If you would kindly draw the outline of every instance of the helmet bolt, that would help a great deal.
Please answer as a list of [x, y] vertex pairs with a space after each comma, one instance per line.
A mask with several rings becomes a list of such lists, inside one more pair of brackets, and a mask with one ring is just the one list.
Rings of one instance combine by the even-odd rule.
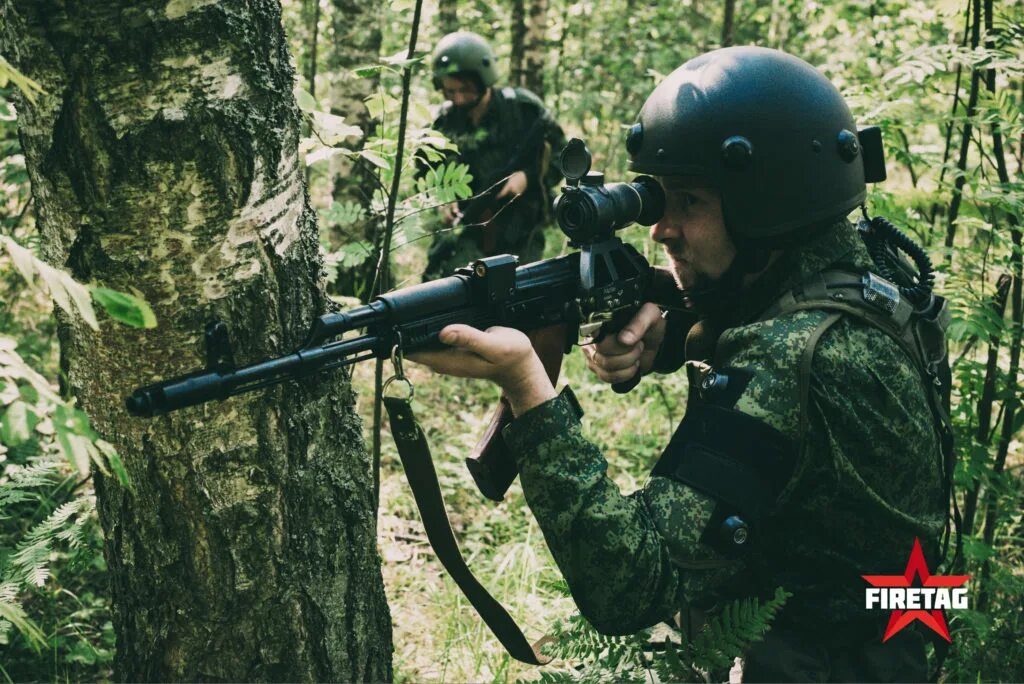
[[816, 153], [820, 153], [822, 149], [822, 145], [820, 141], [816, 139], [812, 139], [811, 145], [812, 151]]
[[841, 158], [848, 163], [854, 161], [857, 157], [860, 151], [860, 146], [856, 135], [848, 130], [844, 129], [838, 135], [837, 141], [839, 153]]
[[662, 159], [666, 157], [666, 152], [664, 148], [659, 148], [656, 153], [656, 156], [660, 159]]
[[726, 139], [723, 143], [721, 149], [726, 166], [734, 170], [741, 170], [749, 166], [753, 155], [753, 148], [751, 142], [743, 136], [733, 136]]

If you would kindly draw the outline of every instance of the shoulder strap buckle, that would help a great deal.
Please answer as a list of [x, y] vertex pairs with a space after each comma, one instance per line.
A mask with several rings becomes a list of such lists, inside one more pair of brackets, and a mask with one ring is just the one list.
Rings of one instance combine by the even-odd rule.
[[863, 300], [890, 315], [895, 312], [900, 302], [900, 293], [895, 284], [870, 272], [866, 272], [863, 276]]

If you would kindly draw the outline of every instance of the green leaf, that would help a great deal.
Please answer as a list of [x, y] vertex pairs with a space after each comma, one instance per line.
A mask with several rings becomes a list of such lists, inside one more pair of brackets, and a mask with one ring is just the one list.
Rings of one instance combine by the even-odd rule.
[[371, 119], [383, 120], [385, 112], [393, 112], [398, 109], [399, 103], [397, 99], [382, 92], [367, 97], [364, 101]]
[[336, 145], [349, 137], [362, 137], [363, 131], [359, 126], [346, 123], [343, 117], [320, 111], [313, 111], [312, 114], [314, 123], [325, 145]]
[[157, 321], [154, 313], [146, 301], [138, 297], [125, 293], [101, 287], [91, 287], [92, 298], [115, 320], [132, 327], [150, 329], [156, 327]]
[[371, 150], [363, 149], [358, 154], [380, 168], [385, 169], [390, 169], [391, 165], [389, 161], [379, 154]]
[[358, 202], [352, 201], [341, 203], [334, 201], [328, 209], [321, 212], [321, 215], [328, 226], [346, 227], [362, 220], [365, 214], [365, 210]]
[[6, 410], [0, 422], [0, 442], [9, 447], [15, 447], [29, 441], [38, 419], [25, 402], [21, 401], [14, 401]]
[[351, 73], [360, 78], [368, 78], [373, 76], [379, 72], [385, 67], [381, 64], [374, 64], [370, 65], [365, 65], [354, 68]]
[[131, 481], [126, 469], [119, 455], [111, 444], [103, 440], [97, 440], [96, 445], [105, 457], [110, 468], [123, 486], [131, 489]]
[[36, 95], [41, 94], [45, 92], [41, 85], [32, 79], [25, 76], [7, 62], [7, 60], [0, 56], [0, 87], [5, 86], [8, 80], [12, 82], [21, 90], [23, 94], [32, 104], [36, 104]]
[[370, 247], [366, 244], [362, 242], [353, 242], [345, 245], [339, 250], [340, 262], [341, 267], [348, 269], [354, 268], [362, 264], [368, 258], [372, 255]]
[[57, 441], [66, 458], [78, 471], [82, 477], [87, 476], [93, 459], [90, 450], [91, 443], [99, 438], [90, 426], [88, 417], [85, 413], [72, 407], [56, 405], [53, 422]]
[[296, 102], [300, 110], [310, 113], [317, 111], [318, 107], [315, 98], [307, 91], [300, 87], [296, 87], [294, 91]]

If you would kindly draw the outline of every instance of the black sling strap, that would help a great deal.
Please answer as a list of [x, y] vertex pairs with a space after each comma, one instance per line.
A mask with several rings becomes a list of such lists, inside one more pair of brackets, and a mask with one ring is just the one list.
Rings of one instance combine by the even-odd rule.
[[474, 576], [462, 556], [449, 520], [426, 438], [416, 420], [408, 399], [384, 396], [383, 401], [389, 416], [392, 433], [430, 544], [445, 569], [454, 580], [489, 628], [513, 658], [528, 664], [541, 665], [548, 663], [552, 659], [541, 654], [540, 649], [545, 639], [531, 645], [514, 620], [505, 609]]

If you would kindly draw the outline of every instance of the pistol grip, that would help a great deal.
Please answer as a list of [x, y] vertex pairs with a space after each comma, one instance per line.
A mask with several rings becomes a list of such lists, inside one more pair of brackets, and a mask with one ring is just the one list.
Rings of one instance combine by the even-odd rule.
[[616, 393], [621, 394], [627, 393], [636, 387], [642, 379], [642, 374], [639, 372], [628, 380], [612, 384], [612, 388]]
[[[484, 434], [466, 460], [466, 464], [480, 491], [487, 499], [500, 502], [518, 474], [518, 469], [513, 455], [509, 452], [502, 436], [502, 431], [514, 418], [507, 398], [503, 396]], [[553, 385], [558, 382], [568, 328], [564, 323], [530, 332], [529, 338]]]

